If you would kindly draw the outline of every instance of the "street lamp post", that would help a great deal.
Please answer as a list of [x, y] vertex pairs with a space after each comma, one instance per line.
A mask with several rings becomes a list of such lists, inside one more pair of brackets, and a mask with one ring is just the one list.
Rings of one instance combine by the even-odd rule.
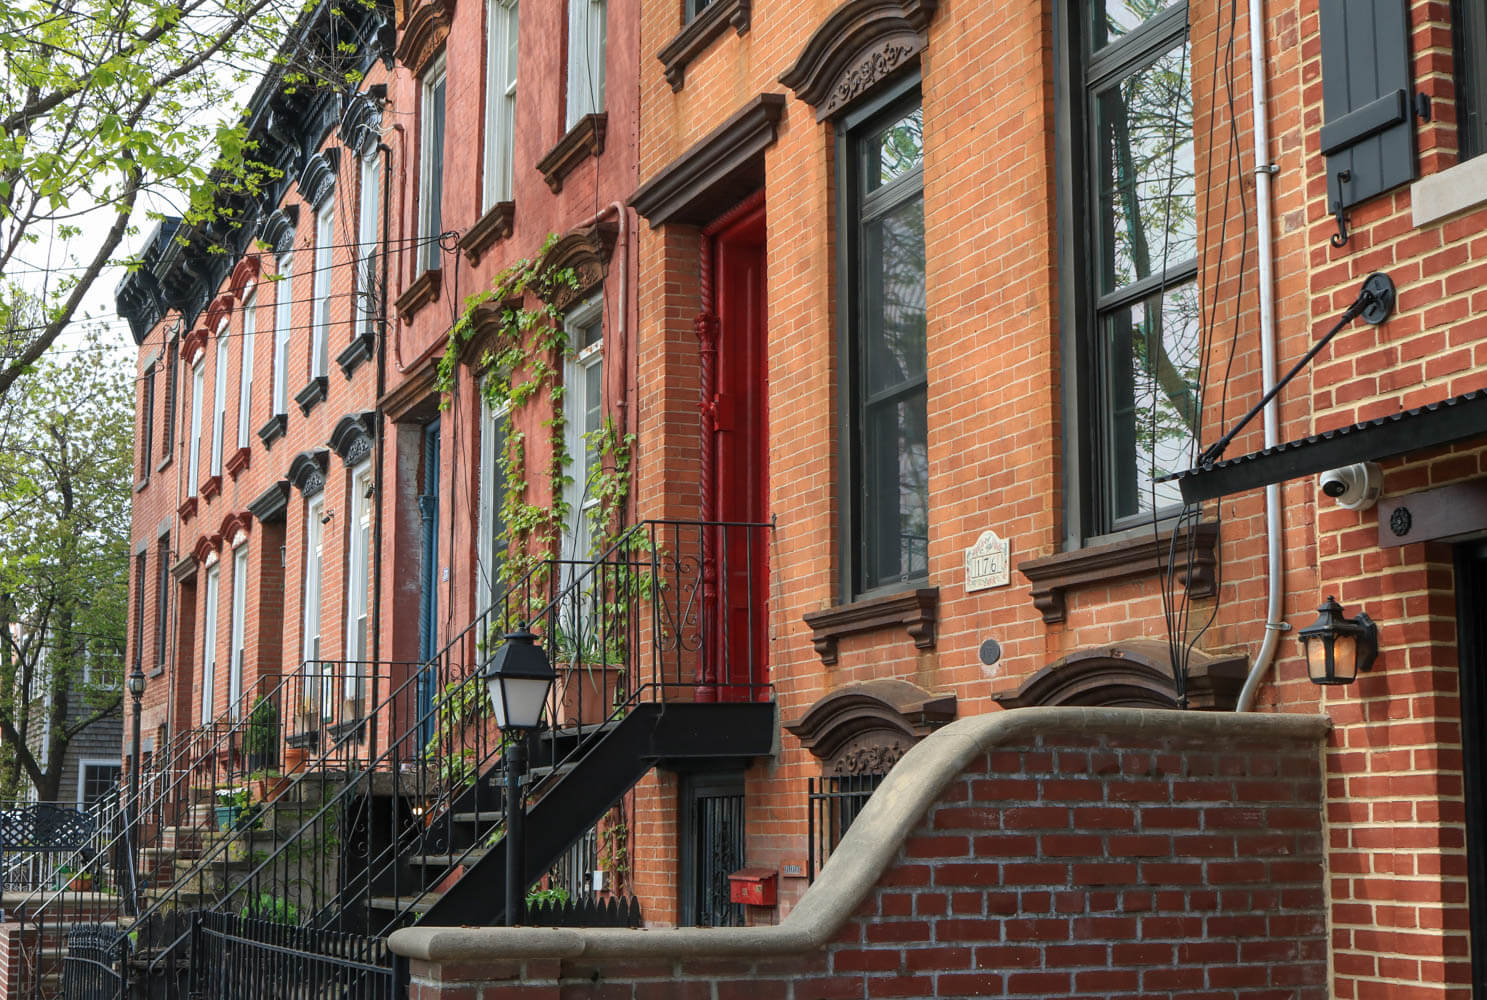
[[498, 726], [508, 743], [505, 759], [506, 784], [505, 803], [505, 924], [516, 927], [524, 918], [525, 881], [524, 810], [521, 793], [521, 783], [527, 767], [526, 735], [538, 727], [556, 675], [545, 654], [535, 643], [536, 637], [522, 624], [516, 630], [504, 636], [505, 640], [485, 666], [483, 676]]
[[138, 830], [141, 757], [141, 727], [142, 699], [147, 681], [140, 665], [136, 663], [127, 680], [127, 687], [133, 701], [130, 772], [126, 826], [127, 831], [126, 846], [129, 856], [129, 899], [131, 915], [138, 913], [138, 875], [137, 856], [138, 846], [136, 842]]

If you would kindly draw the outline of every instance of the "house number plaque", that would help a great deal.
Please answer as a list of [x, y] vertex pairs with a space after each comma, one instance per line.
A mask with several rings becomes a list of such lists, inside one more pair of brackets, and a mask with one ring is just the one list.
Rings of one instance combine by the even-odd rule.
[[965, 553], [966, 592], [972, 592], [1007, 585], [1009, 581], [1010, 542], [999, 537], [995, 531], [987, 530], [981, 534], [977, 541]]

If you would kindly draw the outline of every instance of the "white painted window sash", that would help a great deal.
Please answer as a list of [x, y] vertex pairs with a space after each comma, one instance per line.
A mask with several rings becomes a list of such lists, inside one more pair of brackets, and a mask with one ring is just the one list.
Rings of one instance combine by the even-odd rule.
[[288, 357], [292, 322], [293, 282], [292, 278], [293, 260], [291, 255], [285, 254], [279, 262], [279, 272], [282, 277], [276, 286], [273, 374], [273, 415], [287, 414], [288, 378]]
[[201, 681], [201, 723], [205, 724], [213, 721], [215, 675], [216, 665], [220, 568], [220, 563], [215, 563], [207, 570], [205, 586], [205, 607], [203, 637], [203, 667]]
[[316, 215], [316, 237], [313, 315], [313, 336], [311, 366], [311, 377], [327, 376], [328, 367], [333, 226], [333, 201], [328, 198]]
[[488, 0], [487, 7], [486, 127], [484, 157], [483, 208], [487, 210], [498, 202], [511, 200], [514, 174], [514, 123], [517, 85], [519, 5], [518, 0]]
[[256, 322], [257, 304], [256, 295], [250, 293], [243, 304], [243, 324], [238, 409], [238, 425], [237, 444], [240, 449], [249, 447], [251, 428], [251, 395], [254, 360], [254, 343], [256, 336]]
[[202, 410], [205, 387], [205, 365], [203, 356], [193, 367], [191, 424], [189, 438], [188, 475], [187, 494], [194, 497], [198, 492], [202, 422]]
[[234, 551], [231, 608], [230, 637], [229, 709], [234, 720], [240, 717], [244, 661], [246, 588], [248, 568], [248, 545], [245, 541]]

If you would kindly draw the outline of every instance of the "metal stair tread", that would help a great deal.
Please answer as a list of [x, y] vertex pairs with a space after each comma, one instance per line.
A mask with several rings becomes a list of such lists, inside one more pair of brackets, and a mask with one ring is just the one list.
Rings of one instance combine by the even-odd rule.
[[421, 915], [431, 909], [441, 894], [431, 892], [424, 895], [415, 902], [409, 902], [402, 897], [386, 896], [380, 896], [370, 897], [369, 903], [375, 908], [397, 912], [409, 912]]
[[458, 863], [465, 863], [472, 864], [478, 861], [488, 853], [489, 848], [471, 849], [468, 853], [450, 853], [415, 855], [410, 855], [408, 860], [411, 865], [430, 867], [441, 866], [445, 867]]

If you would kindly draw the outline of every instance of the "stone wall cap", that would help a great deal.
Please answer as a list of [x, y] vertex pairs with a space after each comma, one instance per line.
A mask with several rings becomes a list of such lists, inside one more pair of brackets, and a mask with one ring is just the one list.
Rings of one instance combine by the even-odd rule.
[[906, 839], [947, 786], [962, 773], [975, 756], [993, 748], [1059, 733], [1116, 735], [1131, 738], [1172, 737], [1213, 741], [1215, 746], [1251, 742], [1270, 747], [1318, 745], [1332, 727], [1329, 717], [1278, 713], [1228, 713], [1100, 707], [1028, 707], [963, 718], [931, 734], [908, 751], [871, 797], [805, 895], [779, 925], [746, 928], [588, 929], [417, 927], [394, 931], [388, 942], [395, 954], [430, 962], [561, 958], [656, 958], [756, 956], [805, 952], [828, 944], [892, 864]]

